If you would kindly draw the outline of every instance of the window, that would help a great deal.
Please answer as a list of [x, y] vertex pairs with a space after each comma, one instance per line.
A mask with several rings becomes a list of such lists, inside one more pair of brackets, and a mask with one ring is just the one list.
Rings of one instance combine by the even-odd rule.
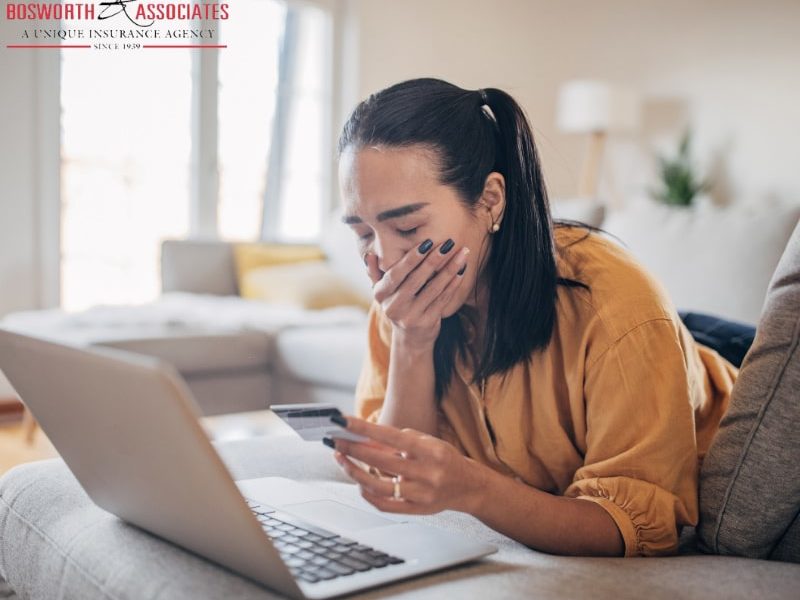
[[[219, 54], [218, 148], [219, 168], [218, 231], [223, 239], [256, 239], [260, 236], [262, 223], [262, 204], [264, 199], [271, 138], [275, 116], [280, 43], [287, 11], [285, 3], [268, 0], [238, 0], [232, 18], [223, 25], [220, 40], [230, 45]], [[252, 25], [255, 21], [261, 24], [263, 36], [252, 35]]]
[[[230, 5], [230, 19], [216, 23], [224, 50], [165, 49], [134, 52], [61, 51], [61, 193], [62, 199], [61, 304], [66, 310], [78, 310], [96, 304], [140, 303], [155, 299], [159, 292], [159, 252], [162, 239], [191, 236], [191, 184], [202, 179], [192, 164], [192, 133], [197, 128], [217, 128], [216, 169], [219, 177], [215, 220], [218, 237], [237, 240], [312, 241], [320, 234], [323, 212], [329, 205], [330, 167], [333, 150], [331, 130], [331, 94], [332, 26], [330, 12], [314, 4], [263, 0], [238, 0]], [[199, 89], [216, 91], [216, 111], [203, 122], [192, 124], [192, 97]], [[193, 66], [210, 59], [218, 85], [201, 86], [192, 78]]]
[[[307, 241], [316, 238], [321, 231], [323, 202], [329, 185], [328, 167], [333, 150], [330, 136], [323, 134], [331, 131], [329, 108], [331, 103], [326, 56], [330, 54], [331, 38], [328, 17], [321, 9], [306, 9], [298, 12], [295, 25], [295, 57], [289, 73], [294, 74], [281, 97], [287, 98], [286, 131], [282, 140], [285, 151], [280, 153], [273, 143], [274, 150], [282, 159], [279, 171], [269, 180], [279, 182], [278, 201], [274, 206], [279, 207], [279, 214], [274, 216], [271, 225], [268, 214], [265, 218], [265, 228], [268, 236], [287, 241]], [[281, 139], [274, 135], [273, 140]]]
[[[332, 155], [330, 68], [332, 40], [330, 16], [327, 11], [312, 5], [279, 2], [275, 0], [239, 0], [230, 19], [222, 24], [222, 41], [231, 43], [219, 56], [219, 94], [218, 111], [220, 192], [218, 206], [219, 232], [224, 239], [265, 239], [290, 242], [311, 241], [319, 235], [330, 182], [330, 159]], [[255, 31], [252, 23], [260, 23]]]
[[[161, 54], [105, 53], [82, 51], [62, 51], [61, 64], [61, 195], [62, 199], [61, 232], [61, 304], [66, 310], [78, 310], [97, 303], [110, 304], [143, 302], [155, 298], [159, 290], [158, 256], [161, 239], [188, 235], [191, 80], [190, 54], [168, 50]], [[133, 73], [147, 73], [145, 86], [142, 77]]]

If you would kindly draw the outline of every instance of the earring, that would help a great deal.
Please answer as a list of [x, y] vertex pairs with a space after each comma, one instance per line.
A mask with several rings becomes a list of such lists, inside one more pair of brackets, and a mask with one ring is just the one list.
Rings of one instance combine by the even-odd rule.
[[[500, 227], [499, 223], [495, 222], [492, 218], [492, 224], [488, 231], [489, 231], [490, 234], [496, 233], [498, 231]], [[491, 209], [489, 206], [484, 203], [481, 204], [486, 207], [487, 211], [491, 218]]]

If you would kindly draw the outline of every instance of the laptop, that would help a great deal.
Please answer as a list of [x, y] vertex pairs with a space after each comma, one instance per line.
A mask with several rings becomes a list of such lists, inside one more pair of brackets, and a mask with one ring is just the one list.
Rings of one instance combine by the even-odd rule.
[[0, 330], [0, 367], [89, 496], [99, 506], [126, 521], [292, 598], [326, 598], [347, 594], [477, 559], [497, 551], [495, 547], [457, 534], [406, 520], [401, 516], [344, 503], [321, 488], [282, 477], [269, 477], [235, 482], [198, 422], [199, 412], [187, 386], [173, 367], [155, 358], [112, 349], [81, 349]]

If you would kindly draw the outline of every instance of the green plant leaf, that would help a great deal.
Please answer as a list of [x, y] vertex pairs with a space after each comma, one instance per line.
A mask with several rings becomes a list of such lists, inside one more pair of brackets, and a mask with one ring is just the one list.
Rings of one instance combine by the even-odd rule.
[[695, 196], [699, 193], [710, 189], [711, 185], [710, 181], [706, 179], [700, 179], [696, 174], [690, 158], [691, 131], [688, 127], [684, 132], [679, 143], [678, 154], [673, 158], [656, 155], [661, 182], [663, 189], [650, 188], [649, 193], [653, 198], [666, 204], [687, 206], [691, 204]]

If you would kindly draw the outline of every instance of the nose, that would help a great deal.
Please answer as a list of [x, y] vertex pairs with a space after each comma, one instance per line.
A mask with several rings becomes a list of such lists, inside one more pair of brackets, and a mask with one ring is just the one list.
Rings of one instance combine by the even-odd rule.
[[384, 273], [403, 257], [403, 250], [390, 243], [383, 241], [380, 236], [376, 235], [372, 250], [378, 258], [378, 268]]

